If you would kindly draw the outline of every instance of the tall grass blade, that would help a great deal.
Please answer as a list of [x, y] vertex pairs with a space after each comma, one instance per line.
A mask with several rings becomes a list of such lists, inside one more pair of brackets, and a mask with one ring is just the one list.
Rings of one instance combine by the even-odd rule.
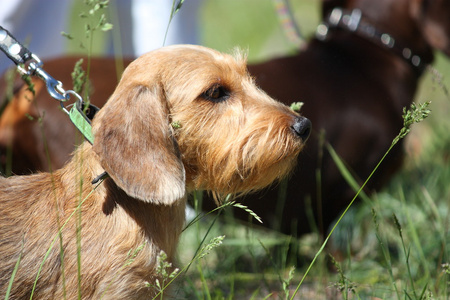
[[165, 45], [167, 36], [171, 22], [172, 22], [174, 16], [178, 13], [182, 6], [185, 0], [173, 0], [172, 3], [171, 13], [169, 19], [164, 37], [163, 46]]
[[[331, 144], [327, 143], [326, 146], [329, 153], [341, 174], [346, 181], [352, 189], [356, 192], [360, 191], [360, 186], [357, 181], [352, 175], [345, 163], [335, 151]], [[369, 198], [365, 193], [362, 189], [359, 196], [367, 203], [371, 203]]]
[[214, 248], [218, 247], [223, 244], [222, 243], [225, 237], [226, 236], [218, 236], [216, 237], [211, 239], [209, 243], [207, 245], [203, 246], [201, 250], [197, 252], [196, 253], [190, 262], [182, 269], [173, 276], [169, 282], [162, 287], [158, 293], [153, 299], [155, 299], [159, 297], [163, 292], [173, 281], [177, 279], [180, 274], [185, 274], [190, 266], [196, 261], [197, 261], [203, 258], [211, 252]]
[[402, 116], [404, 120], [403, 125], [399, 133], [393, 140], [389, 148], [364, 182], [339, 218], [322, 244], [322, 245], [318, 251], [315, 255], [313, 259], [299, 283], [291, 298], [293, 300], [300, 288], [316, 261], [319, 256], [322, 252], [329, 240], [334, 231], [353, 203], [357, 198], [379, 167], [386, 157], [390, 152], [394, 146], [410, 132], [410, 128], [412, 124], [421, 122], [429, 115], [430, 111], [428, 108], [430, 102], [425, 102], [418, 107], [412, 102], [410, 109], [403, 108], [403, 116]]
[[70, 220], [77, 212], [81, 207], [82, 205], [98, 187], [102, 184], [104, 180], [102, 179], [83, 200], [74, 210], [69, 216], [64, 223], [63, 223], [58, 232], [51, 242], [49, 247], [38, 269], [33, 286], [31, 292], [30, 296], [30, 300], [32, 299], [40, 276], [40, 274], [43, 268], [43, 266], [47, 259], [57, 239], [59, 238], [62, 231]]
[[427, 293], [428, 284], [429, 283], [425, 284], [424, 288], [423, 288], [421, 293], [418, 299], [426, 299], [425, 296], [426, 291]]
[[379, 224], [377, 218], [377, 214], [374, 208], [372, 208], [372, 219], [375, 225], [375, 234], [379, 244], [382, 251], [383, 257], [385, 261], [388, 268], [388, 272], [390, 277], [391, 282], [397, 296], [397, 299], [400, 300], [401, 298], [397, 286], [393, 272], [392, 262], [390, 257], [389, 252], [382, 239], [379, 230]]
[[14, 268], [10, 279], [9, 282], [5, 296], [5, 298], [3, 299], [8, 300], [10, 295], [15, 276], [17, 273], [21, 260], [22, 257], [24, 244], [22, 240], [22, 247], [17, 261]]
[[135, 258], [141, 251], [145, 245], [146, 244], [145, 242], [139, 246], [135, 249], [130, 249], [127, 254], [127, 259], [125, 262], [119, 269], [110, 281], [102, 293], [100, 299], [104, 299], [103, 298], [118, 276], [120, 271], [134, 262]]
[[406, 208], [406, 201], [405, 196], [403, 190], [400, 189], [399, 194], [400, 192], [400, 199], [402, 203], [405, 207], [405, 209], [404, 209], [406, 217], [408, 221], [408, 228], [414, 244], [415, 245], [415, 249], [418, 251], [422, 265], [425, 271], [424, 277], [429, 278], [430, 278], [430, 272], [428, 267], [427, 260], [424, 253], [423, 247], [420, 241], [419, 234], [417, 231], [417, 226], [415, 226], [415, 223], [410, 214], [409, 209]]
[[403, 230], [399, 221], [397, 217], [394, 212], [393, 216], [395, 225], [396, 225], [401, 241], [402, 246], [405, 257], [406, 266], [407, 266], [408, 275], [410, 282], [413, 294], [415, 299], [419, 299], [417, 296], [413, 277], [411, 272], [410, 261], [409, 262], [410, 254], [410, 247], [406, 247], [403, 235]]
[[209, 292], [208, 284], [204, 276], [203, 271], [203, 270], [200, 264], [198, 264], [197, 267], [198, 273], [199, 271], [200, 281], [202, 285], [203, 295], [205, 296], [206, 294], [206, 299], [211, 300], [212, 300], [210, 290]]
[[232, 206], [242, 209], [248, 213], [251, 216], [255, 219], [260, 223], [262, 224], [263, 222], [261, 218], [254, 212], [246, 206], [239, 203], [233, 203]]

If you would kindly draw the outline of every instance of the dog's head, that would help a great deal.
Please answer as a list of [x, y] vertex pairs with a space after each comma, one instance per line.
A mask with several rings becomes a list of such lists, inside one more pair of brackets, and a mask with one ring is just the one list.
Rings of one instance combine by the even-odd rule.
[[184, 190], [202, 189], [223, 195], [228, 193], [239, 194], [262, 188], [289, 173], [310, 132], [310, 122], [280, 103], [272, 99], [254, 85], [252, 78], [248, 75], [244, 58], [240, 55], [232, 56], [199, 46], [171, 46], [151, 52], [137, 59], [125, 71], [117, 89], [93, 121], [93, 129], [95, 140], [93, 148], [98, 155], [102, 165], [119, 187], [132, 196], [145, 201], [166, 204], [170, 204], [186, 195]]

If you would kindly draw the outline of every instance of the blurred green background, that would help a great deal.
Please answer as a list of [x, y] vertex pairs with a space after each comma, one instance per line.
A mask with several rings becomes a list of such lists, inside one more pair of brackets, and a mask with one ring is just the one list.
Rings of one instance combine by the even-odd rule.
[[[221, 51], [228, 52], [236, 46], [249, 51], [249, 61], [255, 61], [265, 59], [275, 55], [295, 52], [295, 46], [288, 41], [281, 27], [273, 0], [203, 0], [201, 8], [199, 27], [201, 44]], [[292, 12], [303, 32], [307, 37], [314, 31], [319, 19], [319, 0], [303, 0], [299, 1], [291, 1]], [[79, 18], [79, 13], [86, 9], [82, 1], [75, 1], [70, 18], [69, 32], [75, 39], [67, 44], [69, 53], [83, 53], [77, 41], [84, 36], [83, 20]], [[99, 55], [105, 52], [105, 34], [96, 34], [93, 53]], [[110, 12], [115, 9], [112, 1], [109, 8]]]

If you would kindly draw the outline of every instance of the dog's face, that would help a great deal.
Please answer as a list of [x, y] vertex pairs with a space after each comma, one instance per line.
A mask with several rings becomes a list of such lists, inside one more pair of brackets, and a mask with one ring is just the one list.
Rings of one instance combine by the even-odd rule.
[[239, 56], [235, 58], [204, 47], [194, 46], [172, 46], [151, 52], [139, 58], [127, 68], [114, 94], [92, 122], [95, 137], [94, 148], [103, 167], [118, 185], [130, 195], [145, 201], [169, 204], [183, 197], [186, 189], [202, 189], [214, 192], [220, 195], [246, 193], [266, 186], [289, 173], [310, 132], [310, 122], [288, 108], [272, 99], [254, 85], [252, 78], [248, 75], [244, 59]]

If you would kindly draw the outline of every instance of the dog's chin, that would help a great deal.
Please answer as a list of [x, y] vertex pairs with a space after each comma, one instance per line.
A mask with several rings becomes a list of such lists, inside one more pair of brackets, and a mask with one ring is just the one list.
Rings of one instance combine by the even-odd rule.
[[[224, 175], [224, 173], [209, 177], [207, 181], [203, 182], [198, 181], [194, 184], [195, 188], [193, 189], [204, 190], [213, 196], [216, 204], [220, 204], [224, 203], [226, 199], [233, 199], [237, 197], [241, 197], [279, 183], [283, 179], [289, 176], [293, 171], [296, 165], [297, 160], [297, 156], [301, 149], [286, 157], [284, 157], [275, 163], [271, 164], [257, 165], [247, 166], [247, 169], [241, 170], [237, 169], [231, 174]], [[203, 175], [197, 178], [205, 178]]]
[[292, 173], [296, 165], [298, 152], [284, 158], [276, 163], [269, 165], [264, 166], [264, 168], [258, 168], [253, 171], [250, 176], [244, 178], [237, 186], [241, 189], [235, 194], [244, 195], [258, 191], [278, 183], [278, 182], [287, 177]]

